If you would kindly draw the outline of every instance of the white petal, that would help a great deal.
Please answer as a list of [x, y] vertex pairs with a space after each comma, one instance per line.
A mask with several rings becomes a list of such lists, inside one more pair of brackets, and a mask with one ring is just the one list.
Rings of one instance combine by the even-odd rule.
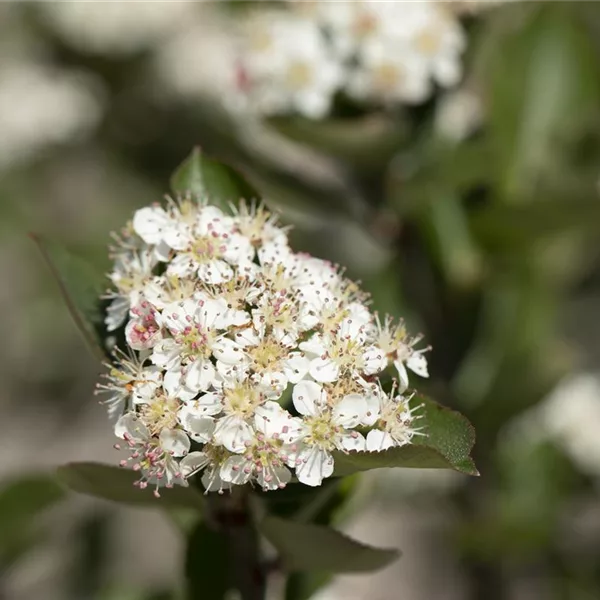
[[196, 414], [189, 412], [185, 412], [185, 407], [177, 414], [183, 428], [187, 431], [191, 438], [200, 443], [207, 443], [211, 441], [216, 425], [214, 419], [209, 416], [199, 416]]
[[199, 301], [201, 305], [197, 307], [195, 318], [198, 324], [202, 326], [205, 329], [223, 329], [222, 317], [227, 310], [227, 305], [226, 301], [222, 299], [217, 300], [209, 299]]
[[294, 387], [292, 395], [294, 406], [300, 415], [309, 416], [315, 416], [318, 412], [318, 407], [324, 403], [324, 393], [322, 387], [313, 381], [303, 380]]
[[315, 334], [310, 338], [299, 345], [300, 350], [310, 355], [314, 355], [315, 357], [323, 355], [326, 352], [327, 348], [323, 340], [319, 335]]
[[116, 436], [122, 439], [130, 439], [135, 442], [140, 443], [144, 443], [151, 436], [148, 430], [145, 426], [137, 417], [134, 413], [127, 413], [119, 418], [119, 419], [115, 425], [114, 431]]
[[221, 491], [225, 489], [230, 489], [231, 485], [229, 482], [224, 482], [221, 478], [218, 470], [216, 466], [206, 468], [203, 475], [201, 479], [202, 484], [207, 492], [217, 491]]
[[182, 476], [186, 478], [206, 467], [210, 462], [210, 460], [204, 452], [199, 452], [195, 451], [188, 454], [181, 460], [179, 465]]
[[215, 378], [215, 370], [213, 364], [208, 360], [198, 359], [186, 366], [185, 373], [185, 386], [191, 390], [202, 391], [208, 390]]
[[328, 452], [317, 447], [308, 447], [300, 452], [296, 461], [295, 473], [298, 480], [302, 483], [313, 487], [321, 485], [323, 480], [333, 474], [334, 466], [333, 458]]
[[213, 350], [213, 354], [217, 360], [227, 365], [233, 365], [240, 364], [245, 359], [245, 355], [241, 347], [236, 343], [234, 341], [227, 338], [222, 338], [214, 344], [212, 350]]
[[285, 362], [285, 373], [289, 381], [294, 384], [298, 383], [307, 373], [310, 366], [310, 361], [304, 356], [301, 353], [293, 352]]
[[210, 262], [204, 263], [198, 266], [198, 277], [203, 281], [210, 284], [220, 284], [231, 280], [234, 274], [233, 270], [229, 264], [222, 260], [211, 260]]
[[229, 482], [238, 485], [242, 485], [246, 483], [250, 480], [252, 473], [252, 463], [244, 458], [243, 456], [232, 456], [225, 461], [221, 467], [220, 472], [220, 476], [223, 481]]
[[256, 430], [263, 433], [266, 437], [271, 438], [275, 437], [284, 441], [284, 443], [291, 443], [294, 439], [298, 439], [302, 427], [300, 421], [292, 417], [287, 410], [283, 409], [277, 402], [272, 401], [268, 401], [256, 409], [254, 419], [254, 423]]
[[173, 302], [165, 306], [163, 310], [162, 315], [165, 324], [171, 332], [175, 334], [182, 332], [193, 323], [193, 316], [197, 308], [197, 303], [191, 298], [181, 302]]
[[197, 267], [197, 265], [187, 254], [178, 254], [168, 264], [166, 272], [168, 276], [173, 276], [181, 278], [185, 278], [191, 276]]
[[184, 402], [186, 402], [192, 399], [197, 395], [198, 391], [187, 387], [182, 380], [182, 371], [181, 367], [178, 367], [165, 372], [163, 385], [165, 390], [170, 397], [179, 399]]
[[399, 377], [399, 381], [398, 392], [401, 393], [405, 391], [408, 388], [409, 382], [407, 370], [402, 361], [396, 360], [395, 359], [394, 364], [398, 372]]
[[284, 373], [276, 372], [269, 372], [262, 374], [256, 374], [252, 376], [252, 381], [256, 384], [258, 391], [268, 399], [278, 399], [286, 389], [288, 382], [287, 378]]
[[421, 353], [415, 350], [411, 355], [406, 362], [406, 366], [418, 375], [425, 378], [429, 377], [427, 362], [426, 357]]
[[366, 446], [365, 439], [363, 435], [355, 431], [341, 435], [337, 441], [337, 443], [342, 450], [349, 451], [364, 451]]
[[251, 426], [240, 417], [232, 416], [228, 416], [220, 419], [214, 433], [214, 438], [217, 443], [224, 446], [232, 452], [239, 453], [243, 452], [246, 447], [246, 442], [250, 442], [254, 436], [254, 432]]
[[126, 319], [130, 306], [130, 301], [128, 297], [124, 296], [118, 296], [113, 299], [107, 309], [107, 314], [105, 318], [105, 323], [109, 332], [113, 331], [119, 327]]
[[382, 392], [370, 393], [368, 391], [364, 397], [367, 407], [367, 411], [361, 421], [361, 425], [370, 426], [374, 425], [377, 421], [379, 417], [380, 413], [380, 399], [377, 394]]
[[183, 456], [188, 453], [190, 446], [190, 439], [185, 433], [179, 430], [163, 429], [160, 434], [159, 438], [160, 438], [161, 447], [167, 452], [171, 453], [173, 456], [178, 457]]
[[336, 381], [339, 377], [339, 368], [332, 360], [327, 358], [325, 359], [319, 357], [312, 360], [310, 364], [309, 373], [317, 382], [328, 383]]
[[168, 262], [170, 257], [171, 249], [167, 243], [163, 240], [158, 243], [154, 248], [154, 255], [157, 260], [163, 262]]
[[291, 481], [292, 476], [290, 470], [282, 465], [278, 467], [272, 467], [264, 469], [256, 475], [256, 480], [263, 490], [274, 490], [282, 488]]
[[370, 375], [378, 373], [384, 370], [387, 365], [387, 358], [384, 352], [379, 348], [375, 346], [368, 346], [363, 355], [363, 359], [365, 364], [364, 371], [365, 375]]
[[235, 343], [244, 348], [250, 346], [254, 346], [258, 345], [261, 341], [261, 337], [251, 326], [240, 331], [235, 334]]
[[152, 364], [169, 369], [176, 368], [179, 364], [181, 347], [171, 338], [166, 338], [161, 340], [154, 346], [151, 357]]
[[166, 212], [161, 207], [146, 207], [136, 211], [133, 220], [133, 227], [135, 232], [148, 244], [157, 244], [161, 242], [163, 238], [164, 232], [170, 224], [170, 220]]
[[378, 429], [374, 429], [367, 434], [366, 443], [366, 447], [367, 451], [381, 451], [394, 446], [395, 444], [393, 439], [390, 434]]
[[368, 406], [364, 396], [357, 394], [351, 394], [344, 397], [334, 408], [332, 412], [332, 420], [335, 424], [340, 425], [346, 428], [352, 428], [357, 426], [365, 417], [368, 410]]
[[213, 393], [205, 393], [197, 400], [188, 404], [190, 410], [194, 411], [198, 415], [217, 415], [222, 409], [222, 400], [220, 395]]

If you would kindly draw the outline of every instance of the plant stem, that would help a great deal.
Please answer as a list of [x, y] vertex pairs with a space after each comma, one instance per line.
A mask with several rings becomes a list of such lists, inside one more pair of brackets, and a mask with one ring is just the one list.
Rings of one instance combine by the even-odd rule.
[[231, 493], [220, 496], [213, 495], [211, 503], [211, 516], [223, 534], [227, 536], [229, 543], [230, 568], [233, 581], [243, 600], [264, 600], [266, 592], [266, 571], [264, 562], [261, 555], [259, 536], [254, 523], [247, 491], [242, 489], [234, 489]]

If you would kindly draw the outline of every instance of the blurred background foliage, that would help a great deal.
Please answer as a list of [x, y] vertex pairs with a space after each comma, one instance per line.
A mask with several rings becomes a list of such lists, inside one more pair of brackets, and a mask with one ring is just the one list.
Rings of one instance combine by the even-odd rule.
[[[403, 548], [403, 559], [379, 574], [338, 578], [332, 586], [325, 575], [288, 581], [287, 598], [342, 598], [465, 599], [590, 599], [600, 597], [600, 208], [600, 6], [596, 3], [559, 2], [507, 3], [464, 19], [469, 37], [463, 81], [457, 91], [440, 93], [419, 107], [373, 112], [340, 110], [322, 123], [291, 116], [243, 124], [225, 112], [215, 84], [227, 69], [230, 24], [245, 13], [225, 8], [219, 16], [208, 3], [5, 3], [0, 6], [0, 239], [2, 334], [2, 448], [0, 504], [0, 599], [170, 600], [181, 590], [183, 557], [174, 522], [152, 512], [138, 512], [66, 494], [54, 481], [51, 469], [68, 459], [114, 461], [111, 432], [91, 393], [99, 367], [85, 348], [27, 231], [58, 240], [106, 270], [108, 231], [118, 230], [136, 208], [159, 199], [168, 188], [168, 176], [194, 145], [237, 166], [293, 229], [294, 247], [340, 263], [371, 292], [376, 309], [403, 317], [433, 345], [427, 393], [466, 414], [477, 430], [476, 461], [482, 476], [476, 480], [446, 472], [378, 471], [330, 492], [305, 518], [331, 520], [364, 541]], [[280, 515], [298, 511], [281, 496]]]

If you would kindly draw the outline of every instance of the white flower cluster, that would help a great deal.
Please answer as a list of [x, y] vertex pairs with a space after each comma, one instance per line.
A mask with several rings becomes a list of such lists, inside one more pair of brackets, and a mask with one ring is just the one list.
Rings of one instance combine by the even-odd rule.
[[431, 95], [434, 83], [448, 88], [458, 83], [462, 73], [460, 58], [465, 46], [465, 35], [456, 15], [441, 3], [428, 0], [413, 2], [379, 2], [371, 0], [357, 0], [352, 2], [289, 2], [285, 7], [257, 10], [254, 18], [248, 19], [242, 39], [237, 80], [238, 91], [248, 108], [258, 113], [267, 115], [296, 112], [310, 118], [323, 118], [329, 111], [334, 95], [341, 92], [361, 103], [391, 104], [398, 103], [421, 103]]
[[[208, 492], [254, 481], [265, 490], [282, 488], [295, 476], [302, 483], [315, 487], [334, 472], [334, 451], [380, 450], [409, 443], [418, 430], [406, 391], [408, 384], [407, 368], [424, 377], [428, 376], [424, 350], [414, 348], [420, 338], [409, 338], [403, 324], [394, 325], [389, 318], [381, 322], [367, 309], [365, 296], [334, 264], [290, 250], [286, 231], [264, 207], [244, 204], [230, 217], [214, 206], [186, 198], [169, 202], [166, 210], [158, 205], [139, 209], [114, 248], [113, 289], [105, 323], [110, 331], [123, 328], [129, 353], [121, 353], [98, 390], [108, 394], [109, 411], [117, 418], [115, 433], [124, 441], [131, 455], [121, 463], [141, 472], [139, 487], [182, 484], [192, 475], [203, 470], [202, 483]], [[399, 375], [399, 390], [385, 395], [377, 376], [394, 363]]]

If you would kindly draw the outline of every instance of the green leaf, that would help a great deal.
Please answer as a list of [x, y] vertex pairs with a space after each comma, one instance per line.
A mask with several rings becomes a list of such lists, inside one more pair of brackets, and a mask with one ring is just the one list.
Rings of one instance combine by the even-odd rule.
[[188, 541], [185, 560], [186, 592], [185, 600], [222, 600], [228, 591], [234, 587], [232, 580], [229, 539], [226, 535], [209, 529], [204, 523], [200, 523], [193, 532]]
[[93, 267], [80, 257], [73, 255], [60, 244], [46, 240], [36, 234], [30, 234], [31, 238], [35, 243], [43, 256], [57, 282], [68, 309], [72, 317], [93, 355], [102, 361], [106, 359], [102, 334], [104, 328], [100, 297], [104, 286], [104, 276], [96, 271]]
[[38, 515], [61, 500], [65, 495], [64, 491], [51, 476], [43, 475], [30, 475], [7, 482], [0, 491], [0, 555], [9, 554], [19, 546], [28, 541], [31, 526]]
[[598, 70], [595, 52], [584, 25], [578, 22], [573, 9], [566, 3], [539, 3], [533, 7], [512, 7], [497, 18], [488, 20], [489, 28], [482, 32], [481, 41], [483, 46], [475, 51], [475, 56], [482, 57], [478, 66], [484, 87], [489, 93], [489, 122], [495, 150], [499, 181], [507, 200], [517, 201], [536, 196], [542, 186], [559, 171], [568, 147], [589, 129], [596, 117], [599, 99]]
[[182, 194], [190, 193], [198, 198], [207, 199], [212, 203], [224, 209], [229, 209], [229, 203], [236, 203], [242, 198], [247, 200], [256, 199], [259, 195], [244, 179], [239, 173], [227, 166], [206, 156], [197, 146], [185, 161], [180, 165], [171, 178], [171, 187], [175, 193]]
[[407, 128], [402, 121], [377, 114], [365, 117], [349, 119], [331, 119], [324, 121], [314, 121], [298, 117], [273, 118], [269, 122], [271, 126], [284, 136], [339, 159], [350, 162], [361, 169], [370, 168], [381, 168], [406, 140], [408, 136]]
[[470, 225], [473, 233], [481, 243], [491, 248], [503, 249], [514, 252], [520, 252], [552, 237], [569, 232], [596, 233], [600, 232], [600, 201], [590, 193], [588, 197], [574, 198], [572, 194], [568, 202], [563, 198], [523, 205], [497, 205], [491, 206], [477, 213], [472, 217]]
[[172, 489], [160, 488], [160, 498], [154, 497], [152, 486], [144, 490], [134, 486], [134, 482], [139, 479], [139, 475], [132, 470], [91, 462], [70, 463], [58, 468], [57, 473], [58, 480], [71, 490], [103, 499], [130, 505], [160, 509], [165, 508], [184, 508], [201, 510], [203, 503], [203, 496], [192, 487], [176, 486]]
[[393, 549], [379, 549], [358, 542], [335, 530], [317, 525], [285, 520], [278, 517], [268, 516], [259, 525], [259, 530], [278, 551], [286, 569], [293, 571], [316, 571], [340, 573], [366, 572], [380, 569], [388, 565], [399, 557], [400, 553]]
[[430, 468], [451, 469], [470, 475], [479, 475], [470, 454], [475, 441], [475, 431], [467, 419], [457, 412], [442, 406], [427, 398], [418, 398], [424, 406], [416, 412], [423, 417], [417, 422], [426, 436], [415, 436], [413, 444], [392, 448], [379, 452], [335, 452], [335, 475], [342, 476], [371, 469], [400, 467], [409, 468]]

